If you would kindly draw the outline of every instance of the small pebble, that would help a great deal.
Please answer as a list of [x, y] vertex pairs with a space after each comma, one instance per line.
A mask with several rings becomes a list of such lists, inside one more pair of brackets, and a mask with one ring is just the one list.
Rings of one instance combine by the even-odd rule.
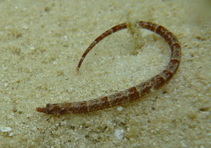
[[5, 83], [4, 86], [7, 87], [8, 85], [8, 83]]
[[115, 136], [119, 139], [123, 139], [124, 135], [124, 130], [123, 129], [121, 130], [115, 130]]
[[2, 125], [1, 130], [1, 132], [10, 132], [12, 129], [9, 127], [3, 127]]
[[35, 47], [31, 46], [33, 47], [30, 47], [31, 50], [35, 50]]
[[123, 107], [121, 106], [116, 109], [119, 111], [123, 111]]

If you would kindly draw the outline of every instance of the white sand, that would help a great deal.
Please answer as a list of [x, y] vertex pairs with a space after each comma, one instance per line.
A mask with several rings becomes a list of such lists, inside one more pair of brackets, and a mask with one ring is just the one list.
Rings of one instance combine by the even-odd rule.
[[[0, 109], [0, 143], [1, 147], [87, 147], [93, 148], [122, 147], [191, 147], [206, 148], [211, 147], [211, 90], [210, 86], [211, 74], [210, 66], [211, 62], [211, 24], [209, 15], [204, 15], [203, 0], [197, 4], [194, 0], [176, 0], [172, 1], [156, 0], [138, 0], [104, 1], [68, 0], [56, 1], [38, 0], [34, 1], [30, 0], [25, 1], [19, 0], [0, 1], [0, 81], [0, 94], [1, 98]], [[130, 87], [148, 79], [161, 71], [168, 63], [170, 52], [168, 45], [162, 38], [148, 31], [141, 30], [143, 40], [139, 42], [143, 45], [137, 56], [131, 55], [134, 46], [132, 38], [127, 30], [118, 32], [100, 42], [87, 56], [80, 70], [80, 74], [76, 76], [76, 68], [82, 54], [91, 42], [99, 35], [113, 26], [129, 20], [133, 20], [142, 20], [151, 21], [164, 26], [174, 33], [180, 40], [182, 48], [182, 60], [181, 65], [177, 73], [170, 82], [162, 88], [132, 103], [100, 111], [84, 114], [53, 116], [36, 112], [36, 106], [44, 107], [46, 103], [55, 103], [67, 101], [76, 101], [87, 100], [110, 94]]]

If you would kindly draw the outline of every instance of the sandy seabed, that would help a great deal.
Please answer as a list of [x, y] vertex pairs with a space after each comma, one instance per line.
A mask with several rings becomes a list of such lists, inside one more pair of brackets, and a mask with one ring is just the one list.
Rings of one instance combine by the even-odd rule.
[[[208, 1], [184, 0], [122, 0], [117, 1], [107, 0], [90, 1], [82, 0], [64, 0], [58, 1], [34, 0], [0, 0], [0, 81], [0, 94], [1, 98], [0, 109], [0, 144], [2, 148], [17, 147], [44, 147], [55, 148], [59, 147], [90, 148], [111, 148], [115, 147], [122, 148], [144, 148], [157, 147], [168, 148], [185, 147], [206, 148], [211, 147], [211, 67], [211, 30], [210, 11], [206, 12], [211, 6]], [[36, 112], [36, 106], [43, 107], [48, 103], [69, 102], [88, 100], [111, 94], [138, 84], [148, 79], [163, 70], [169, 61], [170, 51], [166, 42], [160, 37], [146, 30], [140, 29], [140, 49], [137, 49], [137, 55], [131, 54], [134, 47], [134, 39], [127, 30], [121, 31], [106, 38], [95, 47], [86, 58], [77, 76], [76, 69], [78, 63], [84, 51], [96, 37], [111, 27], [121, 23], [135, 20], [141, 20], [150, 21], [164, 26], [174, 33], [181, 42], [182, 52], [182, 60], [179, 70], [169, 83], [160, 89], [134, 102], [100, 111], [83, 114], [72, 114], [61, 116], [48, 115]]]

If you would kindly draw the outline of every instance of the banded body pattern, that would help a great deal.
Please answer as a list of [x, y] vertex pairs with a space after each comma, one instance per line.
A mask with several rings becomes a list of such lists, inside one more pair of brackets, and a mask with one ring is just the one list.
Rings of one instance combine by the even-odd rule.
[[[158, 25], [154, 23], [143, 21], [139, 21], [138, 24], [142, 28], [147, 29], [151, 31], [156, 33], [165, 39], [165, 41], [169, 44], [171, 51], [171, 55], [170, 60], [166, 69], [165, 69], [160, 73], [148, 80], [130, 88], [111, 95], [91, 100], [78, 102], [65, 103], [51, 104], [47, 104], [45, 108], [36, 107], [37, 112], [42, 112], [47, 114], [51, 114], [60, 115], [70, 113], [83, 113], [90, 112], [112, 107], [135, 100], [146, 94], [151, 92], [151, 90], [158, 89], [170, 80], [176, 72], [180, 64], [181, 58], [181, 47], [177, 38], [174, 34], [162, 26]], [[86, 50], [82, 56], [81, 60], [80, 60], [78, 65], [77, 70], [79, 70], [84, 59], [91, 49], [99, 42], [106, 37], [116, 32], [127, 28], [126, 22], [113, 27], [105, 32], [94, 40]]]

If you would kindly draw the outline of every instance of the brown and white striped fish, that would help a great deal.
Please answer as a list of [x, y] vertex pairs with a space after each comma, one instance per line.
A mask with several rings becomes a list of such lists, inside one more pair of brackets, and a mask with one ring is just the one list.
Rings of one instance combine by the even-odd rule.
[[[140, 21], [136, 23], [142, 28], [147, 29], [160, 35], [169, 44], [171, 51], [171, 55], [170, 60], [166, 69], [165, 69], [160, 73], [156, 75], [150, 79], [137, 85], [122, 91], [106, 96], [91, 100], [86, 101], [65, 103], [51, 104], [47, 104], [45, 108], [36, 107], [36, 111], [48, 114], [63, 115], [63, 114], [74, 113], [72, 114], [90, 112], [112, 107], [138, 99], [146, 94], [151, 92], [151, 90], [158, 89], [170, 80], [176, 72], [180, 64], [181, 58], [181, 47], [179, 42], [176, 36], [171, 32], [162, 26], [154, 23], [144, 21]], [[127, 23], [123, 23], [113, 27], [102, 34], [94, 40], [86, 50], [82, 56], [81, 61], [80, 59], [77, 69], [78, 71], [84, 59], [91, 49], [99, 42], [106, 37], [120, 30], [127, 29]]]

